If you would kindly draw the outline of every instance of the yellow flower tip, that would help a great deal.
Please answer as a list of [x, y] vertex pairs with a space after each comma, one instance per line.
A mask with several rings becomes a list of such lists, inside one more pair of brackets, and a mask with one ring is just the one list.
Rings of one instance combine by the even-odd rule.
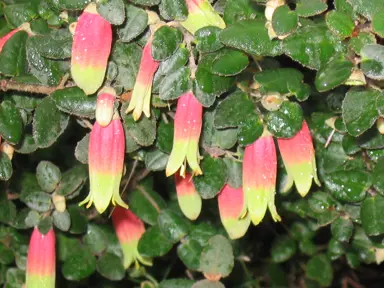
[[133, 114], [133, 118], [136, 122], [137, 121], [140, 119], [142, 112], [143, 111], [138, 111], [134, 110]]

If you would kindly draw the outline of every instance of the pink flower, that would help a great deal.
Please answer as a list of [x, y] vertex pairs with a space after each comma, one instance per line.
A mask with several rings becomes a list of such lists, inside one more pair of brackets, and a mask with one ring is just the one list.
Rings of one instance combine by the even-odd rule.
[[184, 178], [179, 175], [176, 172], [175, 177], [176, 190], [179, 206], [185, 216], [191, 220], [196, 220], [201, 212], [202, 205], [202, 201], [201, 197], [196, 190], [192, 180], [192, 177], [188, 172]]

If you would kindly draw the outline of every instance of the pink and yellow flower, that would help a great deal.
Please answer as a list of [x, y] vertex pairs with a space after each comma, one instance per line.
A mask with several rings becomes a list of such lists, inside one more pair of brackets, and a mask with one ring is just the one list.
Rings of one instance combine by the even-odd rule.
[[247, 212], [247, 205], [244, 194], [242, 188], [233, 188], [226, 184], [221, 191], [218, 196], [218, 204], [220, 216], [221, 221], [228, 234], [231, 239], [237, 239], [243, 237], [248, 229], [250, 224], [250, 220], [249, 216]]
[[197, 219], [201, 211], [202, 205], [202, 201], [201, 197], [195, 188], [194, 184], [192, 180], [192, 177], [188, 172], [184, 178], [179, 175], [176, 172], [175, 177], [176, 190], [179, 206], [183, 213], [188, 219], [193, 220]]
[[143, 50], [139, 69], [138, 73], [134, 87], [129, 105], [126, 111], [126, 113], [133, 111], [133, 118], [137, 121], [141, 116], [144, 111], [145, 117], [150, 117], [150, 105], [152, 89], [152, 84], [154, 75], [158, 68], [160, 63], [154, 60], [152, 56], [152, 39], [150, 38], [146, 44]]
[[90, 134], [88, 158], [89, 165], [90, 191], [88, 196], [79, 205], [87, 204], [88, 209], [93, 203], [100, 214], [106, 210], [111, 200], [113, 205], [117, 204], [126, 208], [128, 207], [121, 198], [119, 192], [119, 188], [124, 166], [125, 142], [125, 137], [123, 127], [119, 116], [116, 112], [109, 126], [104, 127], [100, 126], [96, 120]]
[[71, 65], [71, 70], [72, 78], [76, 83], [87, 95], [95, 93], [103, 83], [106, 71], [112, 43], [112, 31], [111, 24], [98, 14], [96, 7], [96, 3], [90, 3], [85, 9], [79, 18], [75, 29], [72, 48]]
[[26, 268], [26, 288], [54, 288], [55, 286], [56, 267], [55, 256], [55, 235], [52, 227], [46, 235], [42, 234], [37, 228], [34, 228], [32, 235], [31, 235], [28, 252]]
[[112, 214], [112, 221], [119, 241], [123, 252], [124, 258], [123, 264], [126, 269], [133, 263], [138, 261], [143, 264], [148, 266], [152, 266], [152, 261], [148, 258], [142, 257], [138, 251], [138, 243], [142, 235], [145, 231], [144, 223], [130, 210], [120, 207], [116, 207]]
[[202, 125], [202, 119], [203, 107], [195, 97], [192, 92], [187, 92], [181, 96], [178, 100], [174, 122], [174, 137], [173, 146], [166, 169], [166, 176], [174, 175], [180, 168], [180, 175], [184, 177], [186, 168], [185, 162], [187, 161], [193, 172], [191, 176], [199, 175], [203, 173], [199, 165], [200, 158], [199, 149], [199, 141]]
[[314, 179], [315, 183], [320, 186], [321, 185], [318, 179], [317, 174], [315, 152], [310, 132], [306, 121], [303, 121], [302, 128], [296, 135], [291, 138], [281, 138], [277, 139], [280, 152], [289, 177], [293, 180], [299, 193], [303, 198], [310, 190], [312, 183], [312, 179]]
[[264, 217], [268, 207], [274, 221], [280, 221], [281, 219], [276, 210], [275, 203], [275, 192], [277, 169], [277, 159], [274, 141], [272, 136], [266, 129], [262, 136], [253, 143], [245, 148], [243, 164], [243, 187], [247, 203], [248, 212], [254, 225], [258, 225]]
[[116, 98], [116, 93], [114, 89], [110, 87], [104, 87], [98, 94], [98, 96], [96, 106], [96, 120], [100, 126], [104, 127], [108, 126], [111, 121], [114, 114], [114, 105]]
[[218, 13], [214, 9], [211, 5], [208, 0], [186, 0], [186, 2], [189, 14], [186, 20], [179, 23], [187, 30], [193, 34], [198, 30], [206, 26], [215, 26], [223, 29], [226, 27], [225, 23]]

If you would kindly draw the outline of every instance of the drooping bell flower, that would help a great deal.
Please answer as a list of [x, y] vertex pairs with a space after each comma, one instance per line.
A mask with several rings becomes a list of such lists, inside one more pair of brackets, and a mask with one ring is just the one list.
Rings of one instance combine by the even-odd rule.
[[56, 267], [55, 256], [55, 235], [52, 227], [47, 234], [43, 234], [37, 229], [39, 228], [34, 228], [30, 240], [27, 259], [26, 270], [26, 288], [54, 288], [55, 286]]
[[185, 162], [187, 161], [192, 171], [192, 176], [199, 175], [203, 173], [199, 165], [200, 158], [199, 149], [199, 141], [202, 125], [202, 119], [203, 107], [195, 97], [192, 92], [186, 92], [178, 100], [174, 121], [174, 136], [173, 147], [166, 168], [166, 177], [172, 175], [178, 171], [181, 166], [180, 175], [184, 177], [186, 167]]
[[182, 177], [176, 172], [175, 177], [176, 190], [179, 206], [181, 210], [186, 217], [191, 220], [196, 220], [201, 212], [202, 204], [202, 200], [200, 194], [196, 190], [192, 180], [192, 176], [188, 173], [186, 173], [185, 178]]
[[304, 120], [300, 131], [296, 135], [291, 138], [281, 138], [277, 139], [280, 152], [289, 177], [293, 180], [299, 193], [303, 198], [310, 190], [312, 183], [312, 179], [314, 179], [315, 183], [320, 186], [321, 185], [318, 179], [317, 174], [315, 152], [310, 132], [306, 121]]
[[141, 256], [138, 251], [138, 243], [140, 238], [145, 231], [144, 223], [130, 210], [120, 207], [116, 207], [112, 214], [112, 220], [114, 228], [123, 252], [124, 258], [123, 264], [126, 269], [133, 263], [138, 261], [143, 264], [149, 266], [153, 265], [151, 259]]
[[103, 83], [106, 71], [112, 43], [112, 30], [111, 25], [109, 22], [99, 15], [96, 9], [96, 3], [90, 3], [79, 17], [74, 33], [72, 48], [71, 65], [71, 71], [72, 77], [75, 82], [87, 95], [95, 93]]
[[189, 14], [186, 20], [179, 23], [187, 30], [193, 34], [198, 30], [206, 26], [215, 26], [223, 29], [226, 27], [225, 23], [218, 13], [214, 9], [211, 5], [208, 0], [186, 0], [186, 2]]
[[105, 127], [112, 121], [112, 118], [114, 114], [114, 105], [116, 97], [116, 93], [114, 89], [110, 87], [104, 87], [98, 94], [98, 96], [96, 106], [96, 120], [100, 126]]
[[244, 194], [242, 188], [233, 188], [227, 184], [226, 184], [221, 191], [218, 196], [218, 204], [220, 216], [221, 221], [228, 234], [231, 239], [236, 239], [240, 238], [244, 236], [250, 224], [250, 218], [247, 212], [247, 205]]
[[24, 23], [20, 26], [18, 28], [14, 29], [11, 31], [7, 33], [7, 34], [0, 38], [0, 52], [1, 52], [6, 42], [15, 34], [20, 31], [24, 31], [31, 35], [33, 34], [30, 28], [30, 24], [26, 22], [27, 23]]
[[127, 204], [121, 199], [119, 192], [119, 188], [124, 166], [125, 138], [123, 127], [118, 113], [115, 113], [111, 122], [108, 126], [104, 127], [100, 126], [97, 121], [94, 124], [90, 135], [88, 156], [90, 184], [90, 191], [88, 196], [79, 205], [87, 204], [87, 209], [94, 203], [95, 207], [100, 214], [106, 210], [110, 202], [114, 205], [119, 205], [128, 208]]
[[150, 105], [152, 89], [152, 84], [155, 72], [156, 72], [159, 66], [160, 62], [154, 60], [152, 56], [152, 37], [147, 42], [143, 49], [139, 69], [134, 87], [129, 105], [126, 111], [126, 113], [133, 111], [133, 118], [137, 121], [140, 117], [143, 112], [146, 117], [150, 117]]
[[275, 203], [275, 192], [277, 169], [277, 159], [274, 141], [272, 136], [265, 128], [263, 135], [253, 143], [245, 148], [243, 164], [243, 187], [247, 203], [248, 212], [254, 225], [258, 225], [264, 217], [268, 207], [274, 221], [280, 221], [281, 219], [276, 210]]

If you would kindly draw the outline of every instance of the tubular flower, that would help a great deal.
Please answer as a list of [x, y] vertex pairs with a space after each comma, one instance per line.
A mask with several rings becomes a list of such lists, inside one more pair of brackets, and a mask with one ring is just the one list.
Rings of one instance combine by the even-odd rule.
[[257, 225], [261, 222], [265, 215], [267, 207], [268, 207], [274, 221], [280, 221], [281, 219], [276, 210], [274, 201], [277, 170], [277, 160], [275, 146], [273, 138], [267, 130], [265, 130], [262, 136], [253, 143], [245, 148], [243, 164], [243, 187], [247, 203], [248, 212], [254, 225]]
[[315, 183], [320, 186], [320, 183], [317, 176], [315, 153], [310, 132], [306, 121], [304, 121], [301, 129], [294, 137], [285, 139], [281, 138], [277, 140], [280, 152], [289, 177], [293, 180], [300, 195], [303, 197], [308, 193], [312, 184], [312, 179], [314, 179]]
[[150, 117], [150, 104], [152, 89], [152, 84], [154, 75], [158, 68], [160, 63], [154, 60], [152, 56], [152, 38], [146, 44], [142, 52], [141, 60], [139, 69], [129, 105], [126, 111], [126, 113], [133, 111], [133, 118], [137, 121], [140, 117], [143, 111], [146, 117]]
[[95, 93], [103, 83], [111, 48], [112, 40], [112, 31], [111, 24], [98, 14], [96, 8], [96, 3], [90, 3], [85, 9], [79, 18], [75, 29], [72, 48], [71, 69], [72, 78], [76, 83], [87, 95]]
[[106, 210], [111, 200], [113, 205], [119, 205], [128, 208], [119, 195], [119, 188], [124, 166], [125, 140], [124, 131], [119, 117], [116, 112], [113, 119], [109, 125], [105, 127], [101, 127], [96, 120], [90, 134], [88, 158], [89, 165], [90, 187], [89, 195], [79, 205], [87, 204], [88, 209], [93, 203], [100, 214]]
[[192, 176], [188, 173], [186, 173], [186, 177], [184, 178], [179, 175], [180, 174], [175, 174], [176, 189], [178, 201], [180, 208], [185, 216], [191, 220], [196, 220], [201, 212], [202, 205], [202, 201], [201, 197], [196, 190], [192, 181]]
[[221, 191], [218, 196], [218, 204], [221, 221], [224, 227], [229, 235], [231, 239], [237, 239], [242, 237], [246, 232], [250, 224], [250, 219], [247, 213], [247, 205], [242, 188], [233, 188], [226, 184]]
[[26, 269], [26, 288], [54, 288], [55, 286], [56, 267], [55, 258], [55, 235], [52, 227], [46, 235], [44, 235], [36, 228], [34, 228], [30, 241], [29, 245]]
[[112, 222], [122, 249], [124, 257], [123, 265], [126, 269], [134, 262], [138, 261], [145, 265], [149, 266], [153, 265], [151, 259], [143, 257], [139, 254], [138, 249], [138, 243], [140, 238], [145, 231], [144, 223], [130, 210], [120, 207], [116, 207], [112, 214]]
[[24, 31], [31, 35], [32, 34], [33, 34], [30, 28], [30, 24], [28, 23], [23, 23], [22, 25], [15, 29], [14, 29], [2, 37], [0, 39], [0, 52], [1, 52], [6, 42], [15, 34], [20, 31]]
[[181, 96], [178, 100], [174, 122], [175, 129], [174, 130], [174, 141], [173, 146], [166, 169], [166, 176], [172, 175], [178, 171], [181, 166], [180, 175], [184, 177], [185, 175], [185, 161], [187, 161], [193, 172], [191, 176], [198, 175], [203, 173], [199, 165], [200, 156], [199, 151], [199, 141], [202, 124], [202, 117], [203, 107], [194, 96], [192, 92], [187, 92]]
[[112, 119], [114, 112], [114, 106], [116, 94], [114, 89], [109, 87], [104, 87], [98, 94], [98, 96], [96, 106], [96, 120], [100, 126], [105, 127], [112, 121]]
[[223, 29], [226, 27], [225, 23], [218, 13], [214, 10], [208, 0], [186, 0], [186, 2], [189, 14], [186, 20], [179, 23], [192, 34], [193, 34], [198, 30], [203, 27], [208, 26], [215, 26]]

